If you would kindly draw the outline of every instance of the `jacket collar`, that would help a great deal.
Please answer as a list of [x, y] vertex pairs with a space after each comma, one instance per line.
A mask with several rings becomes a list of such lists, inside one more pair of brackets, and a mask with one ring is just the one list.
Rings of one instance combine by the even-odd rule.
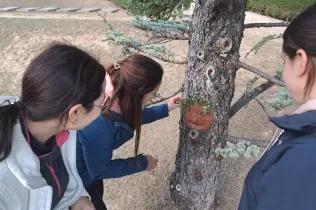
[[316, 99], [314, 99], [307, 102], [301, 106], [295, 111], [293, 115], [287, 115], [280, 117], [272, 117], [270, 118], [271, 122], [275, 124], [278, 127], [284, 130], [290, 130], [295, 132], [310, 133], [315, 131], [316, 129]]
[[301, 106], [294, 112], [294, 114], [298, 114], [303, 113], [309, 111], [316, 110], [316, 99], [312, 99]]
[[316, 129], [316, 111], [309, 111], [299, 114], [287, 115], [280, 117], [274, 117], [270, 118], [271, 122], [275, 124], [278, 127], [284, 130], [289, 130], [298, 132], [309, 133], [313, 128]]
[[40, 163], [38, 159], [31, 149], [23, 135], [20, 123], [18, 123], [14, 126], [13, 131], [12, 150], [10, 155], [6, 159], [8, 167], [11, 171], [23, 185], [31, 189], [34, 189], [42, 187], [47, 186], [45, 179], [42, 176], [40, 172]]

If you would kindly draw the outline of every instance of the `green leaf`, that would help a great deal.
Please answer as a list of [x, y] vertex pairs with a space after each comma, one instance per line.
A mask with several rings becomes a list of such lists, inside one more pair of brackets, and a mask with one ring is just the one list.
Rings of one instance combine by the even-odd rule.
[[275, 111], [280, 110], [286, 107], [295, 105], [295, 102], [291, 97], [289, 93], [286, 88], [282, 88], [277, 94], [274, 99], [270, 102], [268, 102], [269, 105], [272, 110]]
[[153, 19], [158, 19], [167, 20], [171, 17], [176, 17], [177, 15], [181, 15], [182, 11], [189, 8], [193, 0], [145, 0], [147, 1], [139, 0], [114, 0], [114, 2], [116, 2], [120, 4], [125, 7], [128, 11], [129, 14], [133, 15], [146, 16]]

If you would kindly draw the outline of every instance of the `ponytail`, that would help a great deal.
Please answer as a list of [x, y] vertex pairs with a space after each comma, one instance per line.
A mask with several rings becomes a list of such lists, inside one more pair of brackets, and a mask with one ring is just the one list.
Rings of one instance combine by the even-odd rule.
[[133, 127], [135, 130], [135, 141], [134, 154], [137, 159], [137, 165], [140, 167], [138, 155], [139, 153], [139, 147], [141, 134], [142, 118], [142, 98], [141, 96], [139, 100], [139, 96], [137, 97], [136, 95], [135, 106], [136, 109], [133, 121]]
[[[19, 105], [13, 104], [8, 104], [10, 105], [5, 105], [0, 107], [0, 162], [4, 160], [10, 155], [12, 148], [12, 146], [13, 128], [17, 121], [19, 110]], [[4, 102], [8, 102], [10, 101], [6, 101]], [[18, 103], [16, 104], [21, 104], [19, 103]]]

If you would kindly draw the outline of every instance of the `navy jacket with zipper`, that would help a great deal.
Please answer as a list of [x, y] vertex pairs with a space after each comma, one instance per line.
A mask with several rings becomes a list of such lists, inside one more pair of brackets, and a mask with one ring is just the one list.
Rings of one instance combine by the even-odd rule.
[[[114, 112], [110, 112], [111, 116], [114, 120], [108, 118], [101, 115], [93, 122], [89, 126], [78, 132], [77, 143], [77, 168], [83, 182], [85, 188], [87, 188], [91, 185], [93, 181], [98, 179], [117, 178], [129, 175], [143, 171], [147, 168], [147, 158], [143, 155], [138, 156], [140, 167], [137, 164], [136, 158], [132, 157], [125, 159], [120, 158], [112, 160], [113, 151], [121, 146], [129, 140], [133, 138], [134, 132], [128, 124], [124, 123], [123, 118], [121, 115]], [[155, 121], [169, 116], [168, 105], [164, 104], [144, 109], [142, 113], [142, 124], [148, 124]]]
[[316, 111], [311, 111], [303, 113], [274, 118], [270, 120], [278, 127], [284, 131], [272, 148], [265, 153], [262, 157], [252, 168], [249, 172], [246, 178], [243, 191], [238, 210], [316, 210], [316, 120]]

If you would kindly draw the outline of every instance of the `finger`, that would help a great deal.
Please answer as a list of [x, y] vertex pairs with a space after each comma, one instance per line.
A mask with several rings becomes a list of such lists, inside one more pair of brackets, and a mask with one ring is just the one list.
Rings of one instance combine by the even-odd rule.
[[182, 96], [179, 95], [177, 98], [178, 100], [182, 100]]
[[181, 96], [177, 97], [176, 96], [173, 100], [176, 104], [180, 104], [179, 103], [181, 100]]

